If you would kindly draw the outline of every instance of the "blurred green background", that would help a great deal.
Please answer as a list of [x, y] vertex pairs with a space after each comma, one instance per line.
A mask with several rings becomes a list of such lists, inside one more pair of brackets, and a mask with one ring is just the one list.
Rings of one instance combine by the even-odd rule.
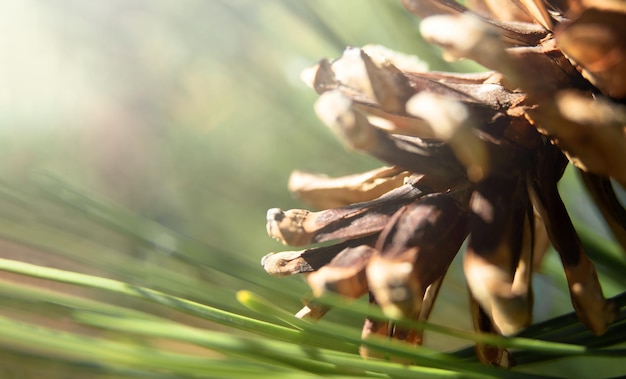
[[[288, 194], [285, 183], [294, 168], [342, 176], [380, 166], [379, 161], [346, 150], [313, 115], [314, 92], [299, 81], [299, 72], [324, 57], [336, 58], [346, 46], [359, 46], [373, 43], [420, 56], [434, 70], [469, 71], [479, 67], [466, 62], [448, 63], [441, 60], [437, 49], [424, 44], [418, 33], [418, 22], [394, 0], [365, 1], [359, 0], [254, 1], [244, 0], [119, 0], [97, 1], [61, 0], [0, 1], [0, 257], [100, 276], [154, 289], [241, 314], [252, 314], [235, 300], [236, 290], [250, 289], [274, 300], [289, 312], [296, 312], [308, 290], [300, 278], [270, 278], [258, 264], [262, 255], [285, 248], [265, 235], [265, 213], [268, 208], [299, 208], [306, 207]], [[203, 328], [224, 328], [175, 311], [119, 295], [2, 272], [0, 313], [11, 318], [81, 334], [103, 336], [72, 321], [67, 309], [50, 300], [46, 302], [47, 292], [25, 290], [34, 287], [87, 297], [133, 309], [140, 309]], [[42, 370], [52, 377], [98, 377], [98, 370], [53, 362], [49, 351], [34, 352], [31, 345], [19, 347], [7, 335], [0, 339], [0, 377], [40, 377]], [[572, 311], [557, 256], [550, 254], [543, 272], [536, 276], [536, 315], [539, 320]], [[433, 318], [435, 322], [469, 329], [470, 324], [463, 278], [457, 261], [448, 278]], [[614, 252], [606, 230], [570, 172], [564, 181], [566, 198], [578, 225], [584, 225], [594, 241]], [[607, 297], [624, 290], [623, 280], [608, 268], [599, 264]], [[428, 338], [428, 345], [447, 352], [468, 343], [460, 340]], [[359, 329], [362, 322], [339, 311], [329, 313], [329, 319]], [[201, 355], [216, 353], [169, 341], [166, 348]], [[610, 258], [624, 264], [619, 251]]]

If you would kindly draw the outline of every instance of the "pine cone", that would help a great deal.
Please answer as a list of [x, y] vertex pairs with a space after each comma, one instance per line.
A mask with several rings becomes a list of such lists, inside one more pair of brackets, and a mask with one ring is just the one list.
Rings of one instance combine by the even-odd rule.
[[[447, 57], [472, 59], [493, 71], [476, 74], [430, 72], [417, 60], [380, 47], [348, 48], [337, 61], [323, 60], [303, 76], [320, 95], [315, 107], [317, 114], [350, 148], [367, 153], [393, 166], [341, 179], [295, 171], [290, 181], [290, 190], [309, 203], [327, 210], [320, 211], [271, 209], [267, 215], [268, 235], [292, 247], [337, 240], [336, 245], [269, 254], [261, 262], [266, 271], [277, 276], [304, 274], [316, 297], [330, 291], [355, 299], [366, 294], [391, 318], [427, 319], [444, 275], [465, 239], [469, 238], [464, 254], [464, 270], [471, 297], [475, 329], [510, 336], [531, 323], [532, 303], [531, 276], [534, 264], [547, 248], [546, 235], [561, 257], [575, 311], [582, 322], [597, 335], [603, 333], [616, 316], [615, 306], [604, 298], [593, 263], [587, 257], [558, 192], [557, 184], [569, 162], [573, 163], [621, 246], [626, 250], [626, 212], [617, 199], [610, 179], [626, 188], [626, 5], [620, 1], [563, 0], [559, 1], [521, 0], [510, 2], [468, 1], [469, 8], [451, 0], [402, 0], [407, 9], [422, 19], [421, 32], [426, 39], [443, 47]], [[421, 332], [394, 327], [392, 321], [366, 320], [362, 336], [374, 333], [420, 344]], [[504, 349], [480, 345], [476, 352], [484, 363], [509, 366], [512, 360]], [[321, 317], [327, 310], [306, 306], [298, 317]], [[362, 349], [362, 355], [372, 356], [376, 353]]]

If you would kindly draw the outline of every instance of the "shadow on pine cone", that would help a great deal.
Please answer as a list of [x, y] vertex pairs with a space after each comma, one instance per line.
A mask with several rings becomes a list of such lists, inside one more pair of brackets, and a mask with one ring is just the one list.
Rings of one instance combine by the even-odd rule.
[[[588, 259], [556, 188], [567, 164], [573, 162], [620, 245], [626, 249], [626, 212], [614, 194], [611, 179], [626, 189], [626, 5], [620, 1], [563, 0], [559, 1], [523, 0], [509, 2], [467, 1], [469, 9], [453, 0], [403, 0], [406, 9], [423, 19], [420, 30], [426, 40], [444, 47], [447, 57], [472, 59], [493, 71], [477, 74], [430, 72], [416, 59], [380, 47], [348, 48], [336, 61], [323, 60], [302, 76], [321, 95], [315, 107], [320, 120], [332, 128], [349, 148], [368, 153], [393, 166], [339, 179], [294, 171], [289, 190], [323, 211], [270, 209], [267, 215], [268, 235], [290, 246], [301, 246], [329, 241], [341, 241], [335, 245], [269, 254], [262, 259], [263, 268], [274, 276], [304, 274], [316, 297], [330, 291], [353, 299], [366, 294], [391, 318], [427, 319], [446, 271], [464, 241], [468, 238], [463, 263], [476, 330], [510, 335], [530, 324], [532, 309], [531, 273], [551, 242], [560, 255], [576, 315], [593, 333], [602, 334], [616, 317], [616, 307], [604, 298], [593, 263]], [[378, 334], [420, 345], [422, 332], [394, 327], [392, 322], [367, 319], [362, 335]], [[506, 366], [511, 365], [507, 350], [477, 345], [477, 356], [485, 363]], [[297, 317], [320, 318], [327, 309], [306, 306]], [[362, 356], [376, 356], [375, 352], [361, 348]]]

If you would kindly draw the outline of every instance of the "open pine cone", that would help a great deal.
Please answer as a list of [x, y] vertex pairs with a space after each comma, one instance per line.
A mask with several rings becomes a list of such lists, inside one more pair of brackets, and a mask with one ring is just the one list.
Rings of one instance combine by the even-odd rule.
[[[316, 105], [317, 114], [350, 148], [365, 152], [393, 166], [339, 179], [295, 171], [290, 181], [290, 190], [323, 211], [269, 209], [267, 216], [268, 235], [294, 247], [338, 240], [335, 245], [269, 254], [262, 259], [263, 268], [275, 277], [303, 273], [316, 296], [331, 291], [354, 299], [369, 293], [371, 303], [378, 304], [390, 318], [427, 319], [445, 273], [464, 241], [470, 236], [464, 254], [464, 271], [472, 299], [472, 313], [476, 330], [511, 335], [531, 323], [532, 303], [531, 276], [534, 264], [548, 247], [547, 237], [561, 257], [575, 311], [582, 322], [597, 335], [603, 333], [616, 316], [615, 306], [604, 298], [593, 263], [587, 257], [558, 192], [557, 183], [569, 162], [574, 164], [620, 245], [626, 250], [626, 213], [613, 192], [611, 179], [626, 189], [626, 4], [621, 1], [556, 0], [468, 1], [469, 9], [453, 0], [402, 0], [407, 9], [423, 19], [420, 27], [424, 38], [443, 47], [448, 57], [472, 59], [493, 71], [477, 74], [429, 72], [414, 59], [377, 47], [349, 48], [336, 61], [323, 60], [305, 75], [320, 97]], [[421, 332], [396, 328], [388, 321], [366, 320], [362, 336], [374, 333], [420, 345]], [[506, 350], [478, 345], [478, 357], [487, 364], [510, 365]], [[305, 306], [298, 317], [321, 317], [325, 310]], [[361, 349], [365, 357], [376, 353]]]

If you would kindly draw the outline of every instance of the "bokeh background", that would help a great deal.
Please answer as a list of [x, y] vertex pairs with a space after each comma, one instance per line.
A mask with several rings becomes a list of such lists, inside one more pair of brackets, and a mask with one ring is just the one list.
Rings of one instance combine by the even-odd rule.
[[[344, 47], [377, 44], [419, 56], [433, 70], [472, 71], [481, 68], [469, 62], [444, 63], [437, 48], [426, 45], [419, 36], [418, 22], [394, 0], [265, 0], [118, 0], [96, 1], [62, 0], [0, 0], [0, 257], [108, 277], [178, 295], [229, 310], [245, 313], [234, 297], [239, 289], [251, 289], [274, 299], [290, 311], [297, 311], [308, 291], [301, 278], [269, 278], [258, 264], [262, 255], [285, 248], [265, 235], [265, 213], [268, 208], [301, 208], [306, 206], [288, 194], [285, 183], [294, 168], [342, 176], [378, 167], [382, 163], [345, 149], [312, 113], [315, 93], [298, 79], [301, 71], [324, 57], [338, 57]], [[23, 288], [41, 288], [94, 298], [153, 312], [205, 328], [221, 328], [181, 314], [118, 296], [0, 272], [0, 314], [77, 333], [94, 333], [68, 321], [66, 315], [49, 304], [30, 300]], [[62, 377], [97, 374], [53, 362], [0, 338], [0, 377], [38, 377], [42, 371]], [[535, 276], [537, 321], [572, 311], [557, 257], [551, 252], [542, 271]], [[457, 261], [448, 277], [432, 320], [440, 323], [469, 329], [470, 323], [463, 278]], [[597, 243], [613, 248], [603, 224], [570, 171], [561, 187], [576, 222]], [[623, 280], [610, 273], [601, 276], [607, 297], [623, 291]], [[459, 340], [430, 338], [428, 345], [448, 352], [466, 343]], [[362, 320], [348, 319], [339, 311], [328, 317], [359, 329]], [[176, 350], [207, 354], [190, 346], [167, 346]]]

